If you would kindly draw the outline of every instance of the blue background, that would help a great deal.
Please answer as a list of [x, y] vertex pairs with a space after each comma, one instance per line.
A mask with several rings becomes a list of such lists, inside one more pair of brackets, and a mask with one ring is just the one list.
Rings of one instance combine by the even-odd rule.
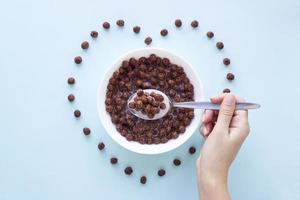
[[[197, 131], [186, 144], [171, 152], [156, 156], [142, 156], [125, 150], [109, 138], [99, 123], [96, 108], [96, 90], [104, 72], [117, 57], [130, 50], [145, 46], [143, 40], [148, 34], [154, 38], [151, 46], [166, 48], [186, 58], [197, 70], [204, 84], [206, 98], [221, 92], [223, 88], [229, 87], [236, 93], [250, 101], [259, 102], [262, 109], [250, 112], [251, 133], [242, 148], [230, 171], [229, 186], [233, 199], [300, 199], [300, 162], [299, 158], [300, 146], [299, 121], [300, 76], [299, 58], [300, 36], [300, 2], [296, 0], [240, 1], [236, 0], [218, 1], [187, 1], [177, 0], [127, 1], [31, 0], [23, 1], [13, 0], [7, 1], [1, 0], [0, 13], [0, 111], [0, 200], [26, 199], [198, 199], [195, 171], [195, 161], [203, 142]], [[130, 177], [123, 175], [123, 169], [128, 163], [134, 167], [134, 174]], [[236, 79], [232, 84], [225, 81], [225, 74], [230, 71], [236, 74]], [[83, 55], [84, 61], [81, 66], [74, 66], [73, 57], [77, 55]], [[124, 29], [116, 28], [115, 21], [119, 18], [123, 18], [127, 21]], [[184, 26], [178, 31], [173, 24], [174, 18], [182, 18]], [[112, 29], [104, 32], [100, 24], [105, 20], [111, 21]], [[156, 170], [160, 167], [166, 168], [168, 174], [162, 178], [157, 177]], [[198, 19], [201, 26], [196, 30], [192, 30], [189, 25], [192, 19]], [[75, 87], [69, 87], [66, 83], [68, 76], [74, 76], [77, 80]], [[197, 146], [197, 155], [190, 156], [186, 151], [191, 144]], [[232, 64], [227, 69], [222, 65], [222, 58], [226, 56], [232, 59]], [[76, 121], [72, 115], [75, 108], [81, 108], [82, 118]], [[179, 157], [183, 163], [177, 170], [171, 163], [174, 157]], [[80, 50], [80, 43], [84, 40], [90, 41], [90, 48], [86, 51]], [[93, 41], [89, 36], [89, 32], [94, 29], [100, 32], [99, 38]], [[133, 25], [140, 25], [142, 29], [140, 35], [134, 35], [131, 30]], [[225, 47], [220, 53], [215, 47], [215, 41], [224, 41]], [[144, 174], [148, 176], [147, 186], [140, 185], [138, 178]], [[89, 137], [84, 136], [81, 129], [85, 126], [91, 127], [92, 133]], [[99, 141], [104, 141], [107, 147], [104, 152], [98, 152], [97, 145]], [[71, 91], [78, 98], [71, 105], [66, 98]], [[111, 166], [109, 160], [111, 156], [117, 156], [120, 163], [116, 166]], [[209, 41], [204, 34], [209, 30], [215, 31], [215, 38]], [[163, 28], [169, 29], [168, 38], [161, 38], [159, 32]]]

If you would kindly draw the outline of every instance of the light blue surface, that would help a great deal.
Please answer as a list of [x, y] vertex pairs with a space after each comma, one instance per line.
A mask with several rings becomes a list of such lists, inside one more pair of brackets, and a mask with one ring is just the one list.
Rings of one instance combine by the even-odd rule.
[[[197, 155], [203, 142], [198, 132], [183, 146], [169, 153], [158, 156], [142, 156], [126, 151], [110, 139], [100, 125], [96, 110], [96, 90], [104, 72], [117, 57], [130, 50], [144, 46], [143, 40], [148, 34], [154, 38], [152, 46], [166, 48], [182, 56], [195, 66], [204, 84], [207, 98], [220, 92], [223, 88], [228, 87], [248, 100], [261, 103], [261, 110], [250, 112], [251, 133], [231, 168], [229, 185], [233, 199], [251, 200], [256, 199], [300, 199], [300, 162], [299, 158], [300, 146], [299, 122], [300, 116], [299, 102], [300, 94], [299, 68], [300, 27], [300, 2], [296, 0], [240, 1], [236, 0], [220, 1], [183, 1], [179, 0], [167, 1], [111, 1], [31, 0], [23, 1], [1, 1], [0, 12], [0, 92], [0, 111], [0, 196], [0, 200], [31, 199], [160, 199], [197, 199], [197, 190], [194, 164], [197, 156], [189, 156], [186, 149], [192, 144], [198, 147]], [[133, 165], [134, 173], [132, 177], [123, 176], [123, 169], [127, 164]], [[183, 163], [177, 170], [170, 164], [175, 155], [182, 159]], [[228, 71], [236, 73], [236, 80], [230, 85], [224, 78]], [[174, 18], [183, 18], [183, 30], [176, 30], [173, 25]], [[82, 55], [85, 62], [79, 67], [75, 66], [72, 60], [75, 55]], [[123, 30], [118, 28], [113, 24], [117, 18], [123, 18], [127, 21]], [[71, 88], [66, 84], [66, 78], [71, 75], [76, 76], [77, 84]], [[86, 53], [79, 48], [82, 40], [90, 40], [90, 48]], [[100, 24], [105, 20], [111, 21], [112, 29], [106, 32], [102, 30]], [[166, 167], [167, 175], [161, 179], [156, 176], [156, 170], [160, 167]], [[98, 40], [91, 40], [88, 32], [93, 29], [101, 31]], [[73, 109], [79, 107], [82, 111], [82, 118], [76, 121], [72, 115]], [[191, 30], [189, 24], [192, 19], [198, 19], [201, 26], [196, 30]], [[213, 44], [219, 40], [225, 43], [225, 49], [219, 53]], [[226, 69], [221, 63], [224, 56], [231, 58], [233, 64]], [[149, 180], [146, 186], [141, 186], [138, 179], [141, 174], [146, 174]], [[142, 26], [141, 35], [134, 35], [130, 28], [136, 24]], [[97, 147], [98, 141], [104, 141], [107, 147], [104, 153], [99, 153]], [[66, 97], [70, 91], [78, 97], [73, 104], [67, 102]], [[117, 166], [112, 167], [109, 162], [111, 155], [116, 155], [120, 162]], [[91, 127], [92, 133], [89, 137], [85, 137], [80, 130], [85, 126]], [[210, 41], [204, 36], [207, 30], [215, 31], [215, 39]], [[161, 38], [159, 32], [161, 28], [169, 28], [168, 38]]]

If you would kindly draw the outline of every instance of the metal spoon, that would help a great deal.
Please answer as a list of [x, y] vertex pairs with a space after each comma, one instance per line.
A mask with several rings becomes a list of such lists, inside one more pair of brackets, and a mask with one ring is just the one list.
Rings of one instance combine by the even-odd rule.
[[[130, 112], [136, 116], [143, 119], [148, 120], [156, 120], [161, 118], [165, 116], [169, 111], [172, 107], [185, 108], [199, 109], [220, 110], [220, 104], [214, 104], [210, 102], [173, 102], [167, 95], [162, 92], [158, 90], [152, 89], [145, 89], [144, 92], [148, 92], [149, 93], [154, 92], [158, 94], [161, 94], [164, 98], [164, 102], [162, 103], [165, 103], [166, 107], [165, 109], [161, 109], [159, 113], [154, 116], [153, 118], [149, 118], [148, 116], [144, 114], [140, 111], [136, 111], [136, 110], [130, 108], [128, 105], [137, 95], [137, 93], [132, 94], [129, 98], [127, 103], [127, 107]], [[236, 103], [236, 110], [241, 110], [256, 109], [260, 107], [260, 106], [261, 105], [253, 103], [244, 102], [240, 103]]]

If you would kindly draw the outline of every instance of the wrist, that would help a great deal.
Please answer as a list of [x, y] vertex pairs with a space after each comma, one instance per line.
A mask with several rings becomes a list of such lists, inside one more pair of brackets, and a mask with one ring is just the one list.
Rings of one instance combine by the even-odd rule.
[[228, 199], [229, 199], [229, 194], [227, 184], [227, 180], [221, 179], [210, 179], [208, 180], [201, 180], [200, 183], [200, 193], [201, 199], [206, 200], [210, 200], [210, 199], [214, 200], [223, 199], [221, 200]]
[[[223, 172], [219, 171], [218, 172], [217, 174], [216, 171], [212, 172], [211, 170], [206, 170], [199, 166], [197, 162], [197, 169], [198, 183], [201, 199], [206, 200], [212, 199], [215, 200], [220, 199], [224, 200], [225, 199], [229, 199], [228, 187], [227, 186], [227, 180], [228, 172], [227, 170], [221, 171]], [[228, 198], [224, 198], [224, 197], [228, 197]]]
[[208, 169], [201, 166], [200, 165], [198, 162], [196, 166], [197, 170], [197, 174], [200, 186], [208, 187], [209, 188], [220, 186], [226, 186], [227, 188], [227, 184], [228, 170], [221, 168], [223, 169]]

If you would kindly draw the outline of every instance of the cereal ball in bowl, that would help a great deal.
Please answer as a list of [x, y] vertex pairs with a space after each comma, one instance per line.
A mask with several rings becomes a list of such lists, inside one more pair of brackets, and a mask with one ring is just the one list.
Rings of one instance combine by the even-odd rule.
[[109, 68], [100, 84], [97, 96], [97, 103], [98, 113], [102, 124], [106, 131], [118, 144], [131, 151], [143, 154], [157, 154], [166, 152], [175, 149], [189, 139], [196, 130], [199, 124], [202, 114], [201, 110], [186, 109], [180, 108], [171, 108], [167, 115], [159, 119], [150, 121], [139, 118], [130, 113], [127, 107], [127, 102], [130, 96], [139, 90], [156, 89], [166, 94], [171, 100], [176, 102], [193, 101], [199, 101], [203, 100], [203, 86], [192, 66], [182, 58], [166, 50], [157, 48], [144, 48], [129, 52], [117, 59], [113, 65]]

